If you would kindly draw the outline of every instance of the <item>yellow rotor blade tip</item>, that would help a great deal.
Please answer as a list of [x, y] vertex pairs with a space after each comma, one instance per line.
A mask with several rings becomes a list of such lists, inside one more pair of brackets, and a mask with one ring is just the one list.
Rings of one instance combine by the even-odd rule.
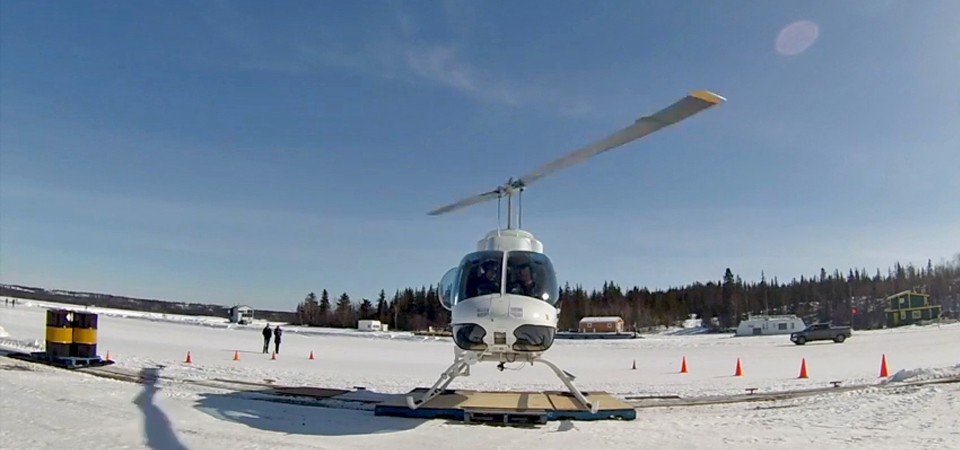
[[700, 90], [690, 94], [691, 96], [705, 101], [711, 103], [717, 104], [725, 102], [726, 100], [725, 98], [709, 91], [704, 90]]

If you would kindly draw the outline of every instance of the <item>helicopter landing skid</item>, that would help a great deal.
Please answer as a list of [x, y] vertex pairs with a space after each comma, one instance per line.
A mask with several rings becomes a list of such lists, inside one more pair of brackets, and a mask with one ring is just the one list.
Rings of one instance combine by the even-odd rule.
[[407, 406], [412, 410], [416, 409], [444, 392], [451, 382], [458, 376], [469, 376], [469, 369], [470, 365], [477, 362], [476, 359], [468, 360], [459, 357], [447, 370], [442, 373], [440, 377], [428, 391], [424, 393], [420, 400], [416, 401], [409, 394], [406, 398]]
[[561, 380], [573, 396], [586, 408], [593, 414], [596, 414], [599, 408], [599, 403], [595, 403], [589, 402], [583, 394], [572, 382], [576, 377], [564, 371], [550, 361], [537, 357], [532, 360], [536, 362], [541, 362], [550, 367]]
[[[443, 393], [455, 378], [459, 376], [469, 376], [470, 365], [477, 363], [480, 359], [474, 354], [468, 354], [469, 356], [456, 358], [453, 364], [447, 369], [427, 392], [416, 402], [411, 394], [406, 397], [407, 406], [412, 410], [416, 409]], [[587, 409], [593, 414], [596, 414], [599, 408], [599, 404], [588, 401], [581, 391], [572, 383], [576, 377], [564, 371], [548, 360], [537, 357], [530, 358], [529, 362], [540, 362], [550, 367], [567, 388], [572, 395]]]

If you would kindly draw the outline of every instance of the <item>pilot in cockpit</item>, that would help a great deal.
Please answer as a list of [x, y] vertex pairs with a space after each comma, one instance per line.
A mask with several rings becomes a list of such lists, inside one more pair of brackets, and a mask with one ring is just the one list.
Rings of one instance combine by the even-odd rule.
[[534, 279], [531, 266], [528, 264], [523, 264], [517, 267], [517, 279], [510, 288], [509, 292], [513, 294], [518, 294], [533, 297], [537, 292], [538, 288]]
[[477, 288], [478, 295], [496, 294], [500, 293], [500, 264], [496, 261], [486, 261], [481, 266], [481, 273]]

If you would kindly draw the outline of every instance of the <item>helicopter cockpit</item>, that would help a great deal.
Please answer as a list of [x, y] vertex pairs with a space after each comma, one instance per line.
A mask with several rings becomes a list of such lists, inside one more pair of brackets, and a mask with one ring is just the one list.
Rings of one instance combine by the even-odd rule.
[[458, 267], [450, 270], [441, 280], [440, 293], [441, 303], [449, 309], [461, 301], [480, 296], [494, 294], [504, 294], [521, 295], [538, 299], [559, 308], [559, 288], [552, 262], [545, 254], [531, 251], [496, 251], [491, 250], [474, 252], [465, 256]]

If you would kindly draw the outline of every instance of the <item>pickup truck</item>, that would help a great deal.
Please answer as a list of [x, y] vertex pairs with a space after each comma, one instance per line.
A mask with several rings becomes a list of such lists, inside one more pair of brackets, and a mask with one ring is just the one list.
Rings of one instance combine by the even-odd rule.
[[816, 323], [799, 332], [790, 333], [790, 340], [797, 345], [803, 345], [807, 342], [821, 340], [832, 340], [837, 343], [842, 343], [847, 338], [851, 337], [852, 333], [851, 327], [847, 326], [835, 326], [829, 323]]

